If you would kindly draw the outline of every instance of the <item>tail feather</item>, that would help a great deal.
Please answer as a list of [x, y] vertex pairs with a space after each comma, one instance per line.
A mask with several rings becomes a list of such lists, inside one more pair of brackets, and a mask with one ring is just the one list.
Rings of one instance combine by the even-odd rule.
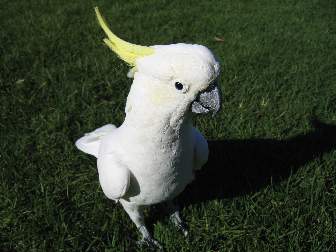
[[75, 144], [78, 149], [86, 153], [94, 156], [97, 157], [101, 140], [102, 137], [108, 134], [116, 129], [116, 126], [112, 124], [108, 124], [95, 130], [89, 133], [86, 133], [84, 136], [77, 140]]

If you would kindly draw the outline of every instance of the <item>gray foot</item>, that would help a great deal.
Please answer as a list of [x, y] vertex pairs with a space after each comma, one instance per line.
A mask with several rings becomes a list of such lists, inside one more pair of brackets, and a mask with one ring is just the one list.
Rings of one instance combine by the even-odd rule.
[[178, 230], [182, 232], [185, 237], [189, 236], [188, 235], [188, 232], [185, 224], [182, 220], [181, 218], [178, 210], [175, 211], [175, 212], [170, 215], [170, 220], [175, 226]]
[[147, 238], [142, 238], [141, 240], [137, 241], [137, 245], [140, 247], [144, 247], [144, 246], [149, 248], [155, 250], [155, 249], [162, 250], [162, 247], [158, 241], [150, 237], [145, 237]]
[[162, 247], [158, 241], [157, 241], [153, 238], [152, 237], [145, 226], [143, 225], [138, 228], [143, 237], [142, 238], [142, 239], [137, 242], [137, 245], [141, 247], [145, 246], [153, 250], [162, 250]]

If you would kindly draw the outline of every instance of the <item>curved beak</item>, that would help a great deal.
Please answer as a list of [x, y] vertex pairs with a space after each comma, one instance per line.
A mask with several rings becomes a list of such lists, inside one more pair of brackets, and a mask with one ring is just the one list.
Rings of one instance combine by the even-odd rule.
[[199, 93], [197, 97], [192, 103], [192, 112], [199, 114], [203, 114], [211, 112], [213, 113], [213, 116], [220, 110], [221, 106], [221, 98], [220, 91], [217, 84], [215, 82], [214, 84], [209, 86], [207, 89], [202, 92]]

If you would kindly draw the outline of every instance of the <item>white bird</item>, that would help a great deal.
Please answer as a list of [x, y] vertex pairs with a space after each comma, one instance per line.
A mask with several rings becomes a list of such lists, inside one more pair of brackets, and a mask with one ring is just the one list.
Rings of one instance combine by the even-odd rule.
[[96, 157], [100, 184], [105, 195], [110, 199], [120, 202], [123, 207], [142, 234], [141, 244], [160, 247], [159, 243], [151, 235], [146, 228], [143, 216], [143, 209], [147, 206], [166, 201], [171, 211], [170, 219], [186, 236], [187, 232], [180, 217], [178, 209], [171, 201], [194, 179], [194, 171], [201, 168], [208, 160], [208, 143], [199, 131], [192, 125], [192, 114], [216, 112], [220, 109], [220, 94], [217, 82], [220, 70], [219, 64], [209, 49], [201, 45], [183, 43], [167, 45], [157, 45], [148, 47], [131, 44], [119, 38], [111, 31], [96, 6], [95, 10], [100, 25], [108, 37], [104, 41], [118, 56], [132, 67], [128, 75], [134, 78], [127, 100], [125, 111], [126, 116], [124, 121], [120, 127], [109, 124], [97, 129], [77, 140], [76, 145], [80, 150]]

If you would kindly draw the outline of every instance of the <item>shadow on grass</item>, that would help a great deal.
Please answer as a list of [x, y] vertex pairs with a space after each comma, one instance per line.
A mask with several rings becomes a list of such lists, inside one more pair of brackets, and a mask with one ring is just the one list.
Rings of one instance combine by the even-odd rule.
[[179, 198], [182, 206], [215, 199], [220, 199], [240, 196], [254, 192], [268, 185], [277, 183], [289, 177], [291, 173], [295, 173], [300, 167], [311, 161], [321, 157], [325, 153], [329, 152], [336, 148], [336, 126], [324, 123], [314, 118], [311, 123], [313, 124], [314, 130], [304, 135], [299, 135], [285, 140], [263, 139], [233, 140], [219, 140], [209, 141], [210, 154], [208, 163], [202, 170], [196, 173], [196, 179], [186, 189]]

